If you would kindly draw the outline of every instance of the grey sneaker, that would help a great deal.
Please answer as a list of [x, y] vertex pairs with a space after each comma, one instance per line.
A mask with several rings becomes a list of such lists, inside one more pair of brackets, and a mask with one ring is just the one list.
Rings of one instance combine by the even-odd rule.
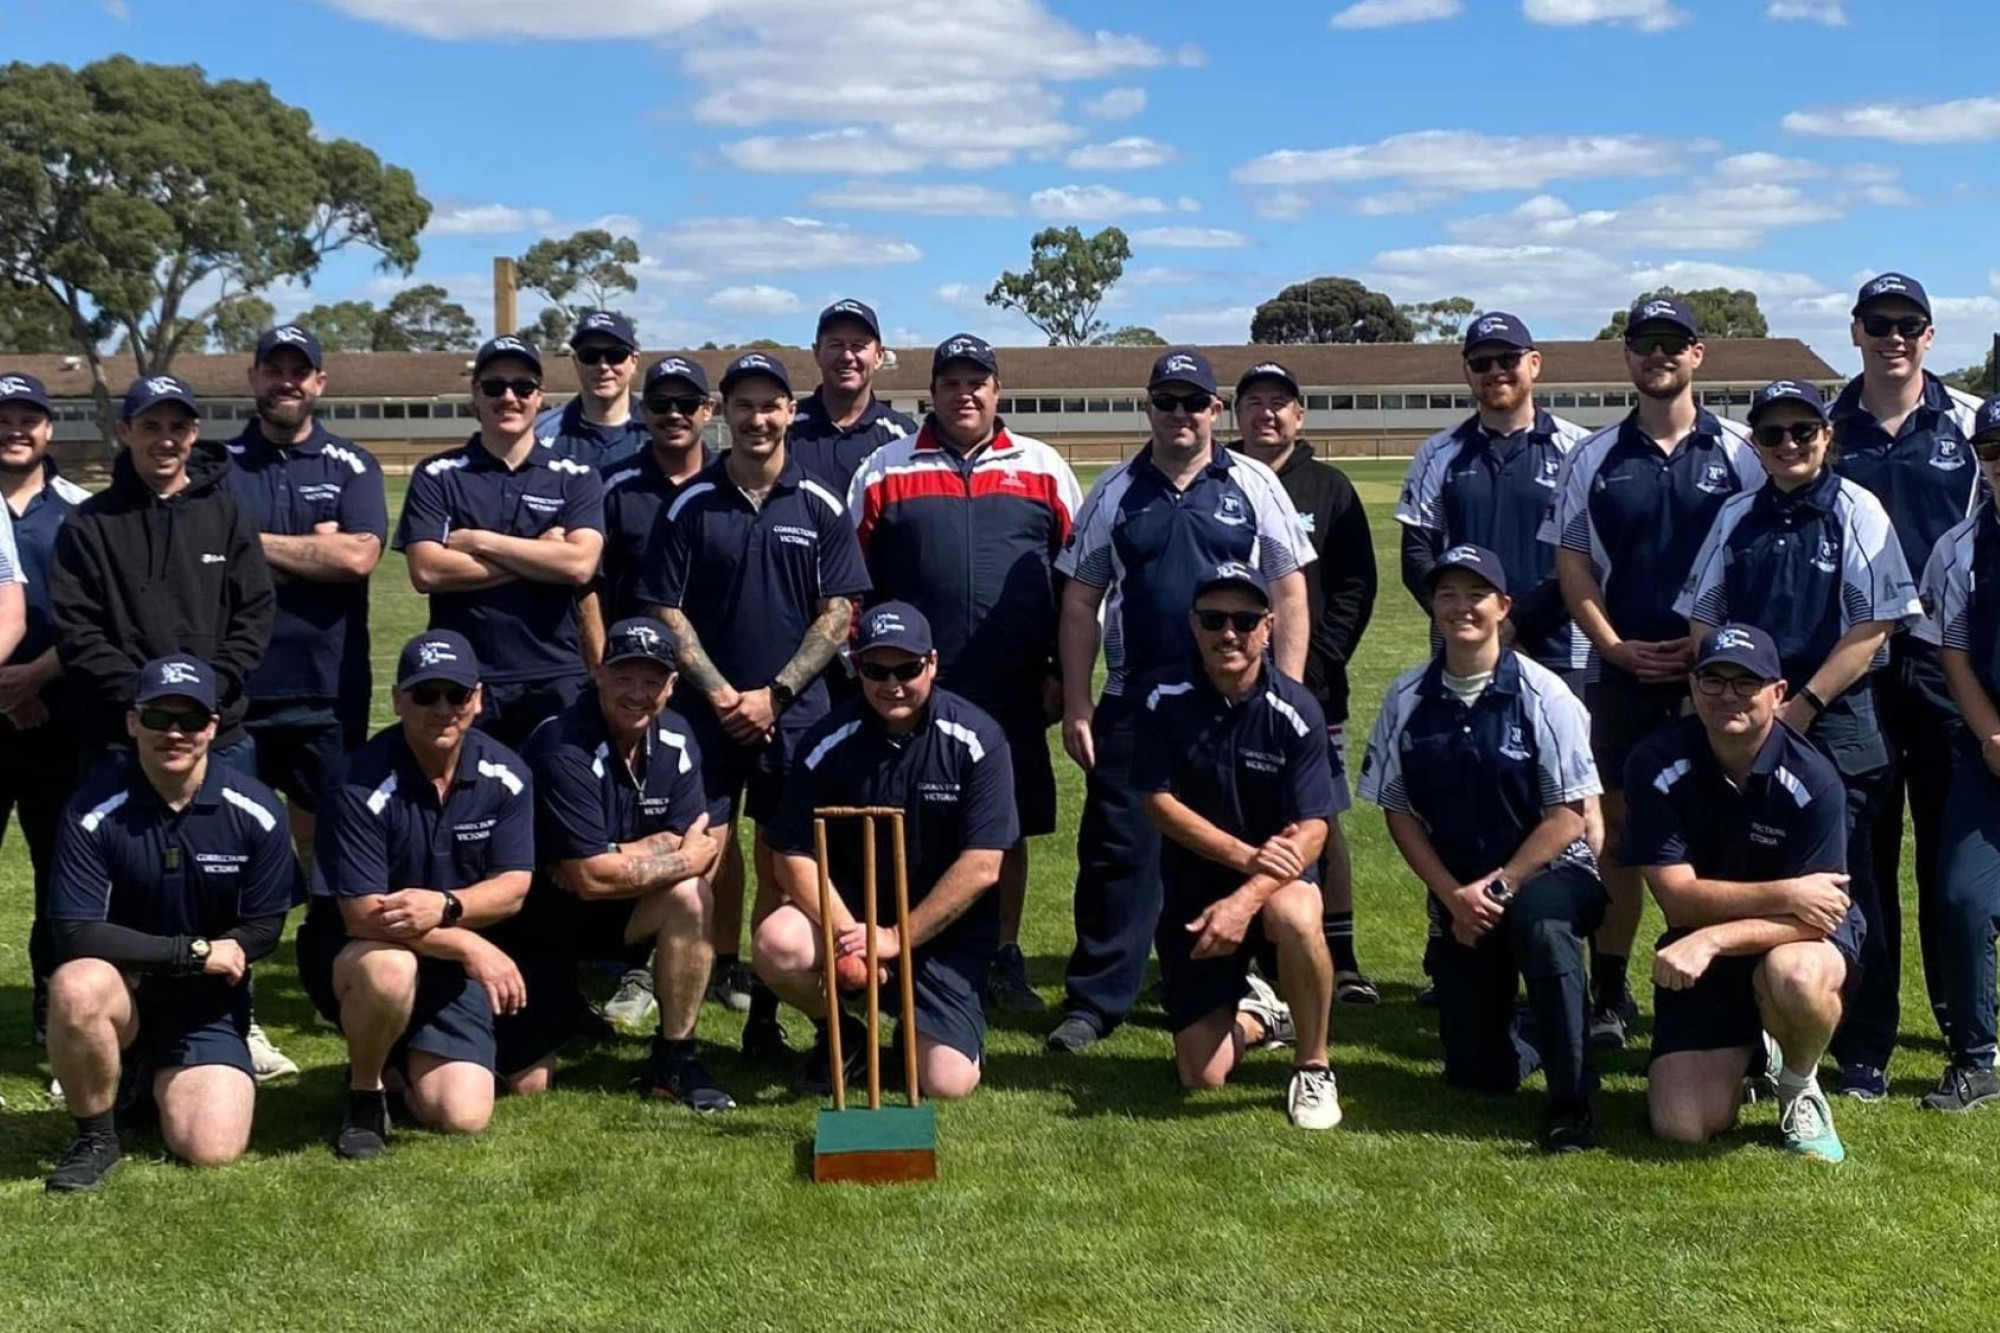
[[1920, 1104], [1924, 1109], [1960, 1113], [1967, 1112], [2000, 1098], [2000, 1078], [1989, 1065], [1954, 1063], [1945, 1070], [1936, 1090], [1922, 1098]]
[[1010, 943], [1001, 945], [989, 972], [986, 999], [991, 1006], [1003, 1012], [1018, 1014], [1036, 1014], [1046, 1011], [1046, 1002], [1028, 985], [1024, 956], [1018, 944]]
[[1103, 1034], [1091, 1018], [1083, 1014], [1072, 1012], [1066, 1014], [1045, 1040], [1047, 1049], [1053, 1052], [1073, 1054], [1082, 1052], [1102, 1039]]
[[1594, 1007], [1590, 1015], [1587, 1033], [1587, 1044], [1590, 1049], [1604, 1051], [1622, 1049], [1627, 1043], [1627, 1019], [1622, 1007], [1614, 1005], [1601, 1005]]
[[748, 968], [740, 962], [728, 962], [718, 959], [713, 968], [705, 998], [734, 1012], [747, 1013], [751, 1006], [752, 977]]
[[1247, 977], [1249, 993], [1238, 1002], [1237, 1011], [1257, 1019], [1264, 1029], [1264, 1036], [1255, 1048], [1281, 1047], [1295, 1043], [1296, 1034], [1292, 1013], [1289, 1007], [1263, 978], [1253, 973]]
[[1317, 1067], [1295, 1068], [1287, 1091], [1286, 1106], [1288, 1119], [1295, 1127], [1311, 1130], [1328, 1130], [1340, 1125], [1342, 1117], [1335, 1077], [1330, 1069]]
[[628, 970], [623, 976], [614, 994], [603, 1006], [603, 1017], [615, 1026], [625, 1028], [641, 1028], [651, 1023], [657, 1008], [650, 969], [641, 967]]
[[259, 1024], [252, 1021], [246, 1038], [255, 1080], [260, 1083], [299, 1074], [299, 1067], [271, 1043]]

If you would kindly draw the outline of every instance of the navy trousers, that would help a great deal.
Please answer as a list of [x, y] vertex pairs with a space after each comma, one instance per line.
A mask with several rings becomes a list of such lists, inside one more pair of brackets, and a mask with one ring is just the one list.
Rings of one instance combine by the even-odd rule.
[[1086, 777], [1086, 793], [1077, 838], [1078, 871], [1074, 894], [1075, 946], [1066, 970], [1066, 1010], [1090, 1016], [1105, 1033], [1122, 1021], [1138, 997], [1163, 897], [1159, 871], [1160, 835], [1144, 810], [1143, 796], [1131, 783], [1131, 767], [1138, 700], [1108, 695], [1100, 700], [1092, 725], [1096, 765]]

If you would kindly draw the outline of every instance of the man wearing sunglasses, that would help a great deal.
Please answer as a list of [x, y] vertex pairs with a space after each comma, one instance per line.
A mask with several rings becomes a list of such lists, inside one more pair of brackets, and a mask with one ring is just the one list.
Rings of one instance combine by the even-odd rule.
[[[681, 492], [656, 525], [643, 560], [637, 592], [673, 635], [681, 681], [675, 706], [690, 722], [702, 753], [704, 789], [732, 829], [739, 814], [757, 825], [752, 929], [777, 900], [764, 830], [775, 814], [799, 736], [827, 713], [829, 703], [822, 674], [848, 635], [856, 598], [870, 589], [868, 575], [841, 497], [804, 471], [785, 443], [795, 404], [784, 365], [771, 355], [754, 351], [734, 359], [719, 381], [732, 447]], [[760, 985], [752, 987], [743, 1039], [746, 1055], [779, 1059], [787, 1054], [773, 992]], [[718, 963], [733, 962], [741, 929], [743, 877], [724, 872], [715, 903]]]
[[597, 576], [603, 545], [602, 483], [591, 466], [560, 456], [535, 438], [534, 415], [542, 402], [540, 353], [531, 345], [510, 335], [488, 340], [475, 356], [471, 390], [479, 428], [465, 444], [424, 461], [414, 470], [394, 545], [406, 555], [412, 585], [430, 598], [430, 627], [462, 634], [472, 644], [485, 673], [484, 707], [478, 724], [506, 745], [518, 745], [536, 725], [572, 702], [587, 676], [586, 647], [580, 631], [579, 598]]
[[605, 471], [642, 452], [650, 436], [630, 391], [638, 368], [638, 340], [630, 319], [613, 311], [594, 310], [583, 315], [569, 341], [580, 393], [568, 403], [542, 413], [534, 422], [537, 440], [557, 456]]
[[[1079, 828], [1075, 915], [1077, 942], [1067, 968], [1064, 1014], [1047, 1040], [1052, 1051], [1081, 1052], [1114, 1029], [1137, 999], [1160, 907], [1159, 837], [1130, 778], [1132, 743], [1145, 698], [1128, 691], [1128, 682], [1150, 671], [1175, 669], [1196, 651], [1186, 612], [1196, 583], [1220, 563], [1253, 565], [1268, 580], [1274, 615], [1273, 650], [1278, 670], [1302, 680], [1311, 628], [1304, 567], [1317, 558], [1283, 486], [1264, 464], [1215, 445], [1214, 428], [1223, 410], [1212, 367], [1200, 352], [1174, 348], [1157, 357], [1149, 379], [1147, 415], [1152, 438], [1136, 456], [1105, 472], [1093, 486], [1056, 568], [1067, 579], [1059, 618], [1059, 649], [1064, 698], [1063, 743], [1086, 777], [1086, 798]], [[1106, 677], [1102, 700], [1093, 705], [1091, 691], [1102, 609]]]
[[1620, 860], [1641, 869], [1667, 925], [1654, 954], [1655, 1014], [1648, 1082], [1649, 1115], [1654, 1134], [1670, 1142], [1702, 1143], [1732, 1129], [1744, 1099], [1746, 1074], [1774, 1082], [1785, 1149], [1827, 1163], [1845, 1158], [1816, 1072], [1852, 987], [1867, 926], [1848, 892], [1847, 820], [1840, 775], [1826, 755], [1784, 721], [1787, 688], [1777, 646], [1760, 628], [1726, 623], [1705, 634], [1690, 675], [1694, 713], [1653, 734], [1634, 750], [1626, 780], [1630, 801]]
[[1046, 732], [1060, 709], [1055, 636], [1061, 579], [1052, 572], [1082, 499], [1074, 474], [1060, 455], [1041, 441], [1011, 432], [996, 414], [1002, 387], [997, 358], [989, 343], [961, 333], [939, 344], [933, 354], [930, 386], [935, 408], [918, 434], [883, 445], [855, 474], [847, 504], [875, 587], [870, 599], [910, 601], [926, 614], [937, 645], [940, 681], [996, 718], [1008, 734], [1023, 842], [1005, 857], [1000, 888], [1002, 946], [990, 974], [989, 1001], [1009, 1013], [1040, 1013], [1046, 1005], [1029, 986], [1018, 940], [1028, 881], [1028, 838], [1055, 832], [1058, 800]]
[[393, 694], [396, 721], [347, 758], [328, 792], [309, 909], [296, 941], [300, 982], [320, 1014], [342, 1030], [349, 1057], [347, 1102], [333, 1148], [343, 1160], [371, 1159], [385, 1150], [388, 1125], [384, 1078], [393, 1068], [412, 1116], [438, 1133], [479, 1133], [491, 1119], [497, 1062], [494, 1019], [523, 1009], [529, 996], [520, 968], [485, 932], [516, 914], [527, 894], [534, 865], [534, 797], [528, 768], [517, 755], [474, 726], [481, 704], [480, 664], [468, 639], [446, 629], [416, 635], [401, 651]]
[[51, 979], [48, 1052], [78, 1132], [45, 1185], [50, 1192], [93, 1191], [121, 1159], [113, 1118], [122, 1075], [156, 1106], [167, 1151], [192, 1166], [212, 1166], [238, 1159], [248, 1146], [256, 1096], [250, 1045], [250, 967], [275, 950], [300, 889], [299, 869], [272, 790], [215, 760], [220, 676], [209, 663], [178, 654], [149, 662], [138, 672], [125, 722], [137, 762], [105, 764], [86, 778], [63, 816], [51, 882], [50, 915], [60, 964]]
[[915, 420], [877, 398], [871, 386], [885, 359], [878, 319], [873, 308], [857, 299], [836, 300], [819, 314], [812, 350], [822, 379], [818, 388], [799, 402], [787, 438], [788, 447], [806, 473], [835, 494], [845, 498], [859, 465], [880, 447], [918, 432]]
[[1672, 296], [1638, 301], [1629, 313], [1623, 354], [1639, 403], [1623, 421], [1591, 435], [1572, 450], [1540, 540], [1553, 547], [1564, 603], [1591, 647], [1583, 698], [1591, 717], [1593, 752], [1606, 790], [1601, 798], [1606, 850], [1601, 869], [1611, 902], [1592, 949], [1593, 1006], [1590, 1042], [1600, 1050], [1621, 1047], [1635, 1009], [1627, 979], [1627, 962], [1644, 906], [1639, 874], [1614, 859], [1624, 816], [1623, 774], [1631, 751], [1644, 737], [1682, 713], [1692, 641], [1673, 600], [1725, 499], [1761, 483], [1763, 475], [1743, 427], [1699, 407], [1693, 383], [1705, 355], [1695, 314]]
[[[887, 870], [894, 854], [886, 843], [876, 850], [882, 873], [874, 930], [886, 983], [894, 986], [895, 969], [912, 968], [919, 1081], [923, 1095], [945, 1101], [969, 1096], [980, 1083], [986, 1025], [981, 999], [999, 940], [1001, 906], [994, 892], [1004, 856], [1020, 840], [1007, 738], [997, 722], [973, 704], [937, 685], [938, 657], [923, 613], [907, 603], [887, 602], [861, 614], [856, 650], [861, 697], [841, 705], [804, 733], [769, 841], [783, 902], [757, 926], [753, 956], [758, 972], [789, 1002], [814, 1018], [820, 1034], [798, 1091], [822, 1096], [829, 1086], [828, 1001], [825, 991], [813, 812], [826, 805], [892, 806], [903, 810], [911, 937], [899, 937]], [[852, 819], [828, 822], [827, 838], [837, 954], [865, 958], [867, 925], [862, 920], [862, 823]], [[868, 1033], [853, 1016], [842, 1014], [842, 1047], [850, 1081], [866, 1066]], [[878, 841], [890, 837], [887, 821], [877, 822]], [[914, 1034], [897, 1031], [898, 1047]]]
[[[1728, 621], [1756, 625], [1772, 637], [1791, 691], [1783, 720], [1826, 752], [1841, 775], [1850, 822], [1847, 837], [1851, 895], [1868, 926], [1855, 1007], [1875, 988], [1868, 976], [1883, 957], [1895, 879], [1876, 880], [1880, 860], [1870, 850], [1889, 775], [1890, 757], [1875, 703], [1874, 674], [1889, 662], [1888, 638], [1918, 620], [1922, 609], [1897, 536], [1876, 496], [1827, 466], [1833, 432], [1822, 397], [1811, 383], [1778, 380], [1754, 394], [1749, 417], [1753, 439], [1768, 476], [1761, 488], [1735, 496], [1722, 507], [1675, 608], [1689, 617], [1693, 636]], [[1863, 1033], [1842, 1031], [1835, 1041], [1835, 1055], [1863, 1053], [1869, 1080], [1883, 1079], [1888, 1048], [1869, 1042]], [[1843, 1060], [1841, 1093], [1858, 1079]]]
[[[1978, 474], [1968, 447], [1974, 406], [1923, 368], [1935, 335], [1929, 298], [1918, 280], [1893, 271], [1870, 279], [1857, 293], [1851, 330], [1863, 367], [1832, 404], [1836, 471], [1873, 493], [1887, 513], [1910, 571], [1923, 571], [1939, 538], [1977, 506]], [[1889, 747], [1891, 764], [1870, 842], [1872, 881], [1881, 887], [1879, 920], [1871, 919], [1871, 957], [1833, 1051], [1843, 1070], [1835, 1091], [1867, 1101], [1887, 1095], [1886, 1069], [1897, 1039], [1900, 1019], [1902, 921], [1900, 883], [1906, 794], [1915, 846], [1915, 900], [1928, 995], [1941, 1024], [1948, 1024], [1945, 987], [1933, 978], [1942, 944], [1939, 893], [1940, 824], [1960, 721], [1934, 645], [1913, 634], [1891, 639], [1889, 662], [1874, 681], [1881, 727]]]
[[[1297, 1049], [1285, 1107], [1294, 1126], [1317, 1130], [1337, 1127], [1342, 1115], [1327, 1050], [1335, 971], [1324, 935], [1319, 870], [1326, 832], [1338, 805], [1322, 712], [1307, 688], [1273, 669], [1267, 656], [1272, 630], [1268, 583], [1252, 565], [1231, 561], [1197, 580], [1188, 621], [1199, 659], [1147, 678], [1130, 779], [1164, 841], [1159, 861], [1163, 890], [1156, 940], [1179, 1081], [1188, 1090], [1222, 1087], [1248, 1050], [1280, 1035]], [[1278, 989], [1260, 981], [1245, 1000], [1249, 963], [1263, 952]]]

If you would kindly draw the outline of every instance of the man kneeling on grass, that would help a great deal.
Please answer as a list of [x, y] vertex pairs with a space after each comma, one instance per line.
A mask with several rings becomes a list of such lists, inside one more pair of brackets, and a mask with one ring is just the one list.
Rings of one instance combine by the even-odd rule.
[[60, 963], [50, 980], [48, 1053], [79, 1133], [46, 1183], [50, 1193], [94, 1190], [121, 1158], [112, 1118], [122, 1079], [156, 1104], [167, 1150], [192, 1166], [218, 1165], [238, 1158], [249, 1144], [255, 1087], [247, 1038], [250, 1022], [249, 966], [276, 948], [300, 881], [278, 800], [263, 784], [210, 761], [218, 720], [216, 672], [200, 659], [177, 654], [144, 665], [126, 721], [137, 759], [108, 758], [83, 783], [62, 819], [50, 885], [49, 915]]
[[1835, 1163], [1845, 1156], [1815, 1071], [1843, 1012], [1844, 994], [1858, 975], [1864, 924], [1847, 891], [1847, 828], [1842, 780], [1830, 760], [1778, 717], [1787, 690], [1777, 650], [1763, 630], [1722, 624], [1702, 639], [1691, 678], [1695, 713], [1654, 734], [1634, 752], [1626, 772], [1629, 813], [1621, 862], [1641, 868], [1669, 926], [1655, 950], [1655, 1021], [1648, 1093], [1653, 1131], [1669, 1141], [1702, 1142], [1733, 1127], [1741, 1104], [1746, 1073], [1767, 1071], [1775, 1044], [1780, 1127], [1789, 1152]]
[[[1163, 836], [1161, 871], [1164, 904], [1155, 936], [1180, 1081], [1189, 1089], [1221, 1087], [1249, 1047], [1280, 1036], [1296, 1041], [1297, 1058], [1286, 1101], [1287, 1115], [1301, 1129], [1330, 1129], [1342, 1118], [1327, 1048], [1334, 971], [1322, 928], [1319, 865], [1336, 799], [1322, 710], [1307, 689], [1275, 670], [1267, 655], [1274, 622], [1264, 575], [1245, 563], [1225, 563], [1197, 583], [1190, 619], [1200, 660], [1154, 676], [1140, 687], [1146, 713], [1135, 742], [1131, 781]], [[1276, 975], [1288, 1007], [1263, 982], [1250, 982], [1248, 966], [1267, 940], [1276, 949]]]

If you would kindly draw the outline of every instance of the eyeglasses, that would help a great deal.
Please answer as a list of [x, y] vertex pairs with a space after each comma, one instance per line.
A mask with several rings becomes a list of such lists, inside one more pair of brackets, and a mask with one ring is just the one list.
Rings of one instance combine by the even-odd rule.
[[1625, 342], [1628, 349], [1641, 356], [1662, 355], [1672, 358], [1677, 358], [1686, 352], [1697, 340], [1681, 335], [1645, 335], [1640, 337], [1627, 337]]
[[1991, 462], [2000, 461], [2000, 437], [1974, 440], [1971, 445], [1977, 458], [1983, 462]]
[[1919, 337], [1930, 325], [1930, 321], [1921, 315], [1893, 317], [1879, 316], [1862, 316], [1861, 323], [1864, 331], [1869, 337], [1884, 338], [1895, 332], [1908, 339]]
[[1214, 395], [1198, 391], [1184, 394], [1154, 393], [1149, 395], [1150, 404], [1159, 412], [1170, 415], [1177, 409], [1185, 410], [1191, 416], [1206, 411], [1215, 400]]
[[1521, 350], [1504, 353], [1466, 358], [1465, 364], [1473, 373], [1482, 375], [1491, 371], [1497, 365], [1501, 370], [1512, 371], [1519, 366], [1525, 355]]
[[925, 659], [921, 658], [894, 665], [866, 662], [857, 665], [862, 678], [875, 683], [883, 683], [893, 679], [899, 682], [908, 683], [918, 678], [923, 672], [927, 664]]
[[471, 697], [472, 689], [453, 683], [423, 682], [413, 687], [408, 692], [413, 703], [420, 707], [430, 708], [442, 700], [455, 709], [464, 707]]
[[1232, 628], [1241, 635], [1251, 633], [1265, 621], [1269, 613], [1265, 611], [1226, 611], [1211, 609], [1198, 609], [1194, 613], [1197, 624], [1202, 630], [1212, 633], [1220, 632], [1226, 627]]
[[1753, 675], [1726, 675], [1710, 672], [1703, 672], [1696, 675], [1695, 680], [1698, 691], [1706, 697], [1719, 698], [1732, 693], [1737, 700], [1747, 700], [1755, 696], [1767, 682]]
[[177, 731], [185, 735], [197, 734], [206, 728], [214, 719], [215, 715], [204, 709], [178, 710], [154, 707], [143, 707], [138, 710], [138, 719], [141, 727], [149, 731], [166, 732]]
[[630, 360], [633, 354], [630, 349], [614, 346], [608, 347], [598, 346], [573, 349], [573, 356], [577, 362], [590, 366], [604, 365], [619, 366]]
[[680, 396], [649, 396], [643, 400], [644, 409], [651, 414], [664, 416], [676, 412], [683, 417], [692, 418], [708, 400], [702, 395], [684, 395]]
[[528, 378], [509, 378], [491, 377], [478, 380], [478, 389], [487, 398], [498, 399], [510, 390], [518, 400], [524, 401], [539, 392], [542, 386], [539, 381]]
[[1755, 427], [1752, 432], [1753, 440], [1758, 447], [1765, 449], [1776, 449], [1782, 447], [1788, 442], [1803, 446], [1813, 443], [1826, 429], [1824, 423], [1813, 421], [1794, 422], [1788, 426], [1775, 424]]

